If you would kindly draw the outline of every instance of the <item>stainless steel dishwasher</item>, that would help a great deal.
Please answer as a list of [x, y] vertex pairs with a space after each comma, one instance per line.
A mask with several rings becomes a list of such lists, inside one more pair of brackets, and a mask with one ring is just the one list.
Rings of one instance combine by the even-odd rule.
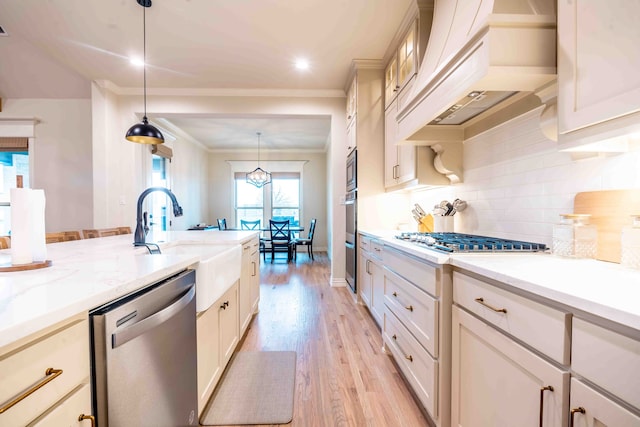
[[129, 426], [172, 427], [197, 425], [196, 321], [195, 302], [195, 271], [189, 270], [152, 285], [140, 291], [104, 305], [90, 312], [92, 340], [92, 376], [94, 392], [94, 411], [99, 427], [125, 427]]

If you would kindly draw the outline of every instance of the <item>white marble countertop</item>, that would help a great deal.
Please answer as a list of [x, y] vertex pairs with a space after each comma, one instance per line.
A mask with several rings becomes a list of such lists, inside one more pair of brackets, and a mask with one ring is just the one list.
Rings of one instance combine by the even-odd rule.
[[[174, 274], [199, 261], [199, 256], [192, 254], [162, 254], [148, 255], [145, 247], [133, 247], [133, 234], [51, 244], [47, 245], [48, 257], [52, 262], [52, 267], [26, 271], [0, 273], [0, 348], [42, 329], [80, 313], [86, 311]], [[238, 245], [248, 241], [256, 235], [256, 231], [190, 231], [170, 232], [155, 236], [147, 236], [147, 242], [158, 242], [161, 248], [182, 244]], [[10, 249], [0, 251], [0, 264], [10, 264]]]
[[366, 236], [382, 238], [385, 245], [401, 250], [413, 256], [435, 264], [449, 264], [553, 301], [573, 309], [635, 329], [640, 333], [640, 270], [629, 269], [618, 264], [594, 260], [565, 258], [547, 253], [462, 253], [448, 254], [393, 238], [399, 231], [390, 232], [367, 230]]

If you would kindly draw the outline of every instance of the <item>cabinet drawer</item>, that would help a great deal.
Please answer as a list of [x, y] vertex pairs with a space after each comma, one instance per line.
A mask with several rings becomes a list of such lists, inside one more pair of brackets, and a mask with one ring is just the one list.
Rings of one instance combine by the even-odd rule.
[[573, 371], [614, 394], [635, 407], [640, 409], [640, 381], [638, 381], [638, 372], [640, 372], [640, 342], [580, 319], [574, 319], [572, 331], [572, 367]]
[[384, 287], [385, 303], [394, 314], [399, 318], [425, 349], [427, 349], [434, 357], [438, 357], [438, 306], [436, 300], [399, 276], [392, 272], [386, 271], [384, 279]]
[[630, 426], [640, 426], [640, 417], [630, 412], [616, 403], [572, 377], [571, 386], [570, 408], [584, 408], [584, 413], [577, 412], [573, 416], [573, 427], [585, 427], [589, 426], [602, 427]]
[[431, 357], [387, 307], [385, 307], [383, 328], [385, 340], [397, 363], [418, 397], [428, 412], [436, 419], [439, 415], [436, 410], [437, 404], [436, 388], [437, 384], [437, 362]]
[[92, 424], [90, 420], [79, 420], [80, 415], [92, 415], [91, 394], [90, 384], [85, 384], [66, 398], [47, 413], [33, 423], [31, 427], [63, 426], [76, 427], [88, 427]]
[[453, 298], [454, 302], [555, 360], [565, 365], [569, 364], [569, 349], [570, 343], [568, 335], [570, 315], [555, 309], [514, 294], [458, 272], [453, 273]]
[[359, 247], [364, 251], [370, 251], [370, 243], [371, 239], [362, 235], [360, 235], [359, 240]]
[[405, 255], [398, 251], [389, 247], [385, 247], [383, 253], [383, 260], [386, 268], [401, 276], [421, 289], [436, 297], [440, 296], [440, 289], [438, 281], [438, 277], [440, 270], [426, 263], [417, 260]]
[[382, 259], [383, 247], [383, 246], [382, 242], [376, 239], [372, 239], [370, 242], [370, 249], [372, 257], [376, 258], [380, 260]]
[[[88, 320], [85, 319], [33, 343], [0, 357], [0, 372], [2, 376], [2, 385], [0, 389], [0, 405], [4, 406], [13, 398], [31, 389], [37, 384], [45, 381], [48, 377], [52, 379], [39, 389], [0, 415], [0, 426], [24, 426], [46, 410], [83, 382], [87, 382], [89, 375], [89, 335]], [[55, 373], [46, 376], [46, 371], [50, 368], [63, 371], [54, 378]]]

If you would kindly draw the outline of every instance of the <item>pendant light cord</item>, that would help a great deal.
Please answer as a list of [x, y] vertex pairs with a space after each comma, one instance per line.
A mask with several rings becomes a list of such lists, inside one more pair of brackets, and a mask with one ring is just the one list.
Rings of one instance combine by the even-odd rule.
[[259, 139], [258, 140], [258, 167], [260, 167], [260, 140], [261, 134], [259, 131], [257, 134]]
[[147, 103], [146, 96], [146, 7], [143, 6], [143, 87], [144, 109], [144, 119], [147, 120], [146, 111], [146, 101]]

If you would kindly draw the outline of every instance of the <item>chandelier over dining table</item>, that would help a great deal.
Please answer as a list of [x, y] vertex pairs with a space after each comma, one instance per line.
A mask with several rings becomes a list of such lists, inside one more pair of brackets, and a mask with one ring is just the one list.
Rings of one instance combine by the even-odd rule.
[[260, 168], [260, 142], [261, 132], [257, 132], [258, 138], [258, 167], [254, 170], [246, 174], [246, 182], [260, 188], [267, 184], [271, 183], [271, 173], [268, 172]]

